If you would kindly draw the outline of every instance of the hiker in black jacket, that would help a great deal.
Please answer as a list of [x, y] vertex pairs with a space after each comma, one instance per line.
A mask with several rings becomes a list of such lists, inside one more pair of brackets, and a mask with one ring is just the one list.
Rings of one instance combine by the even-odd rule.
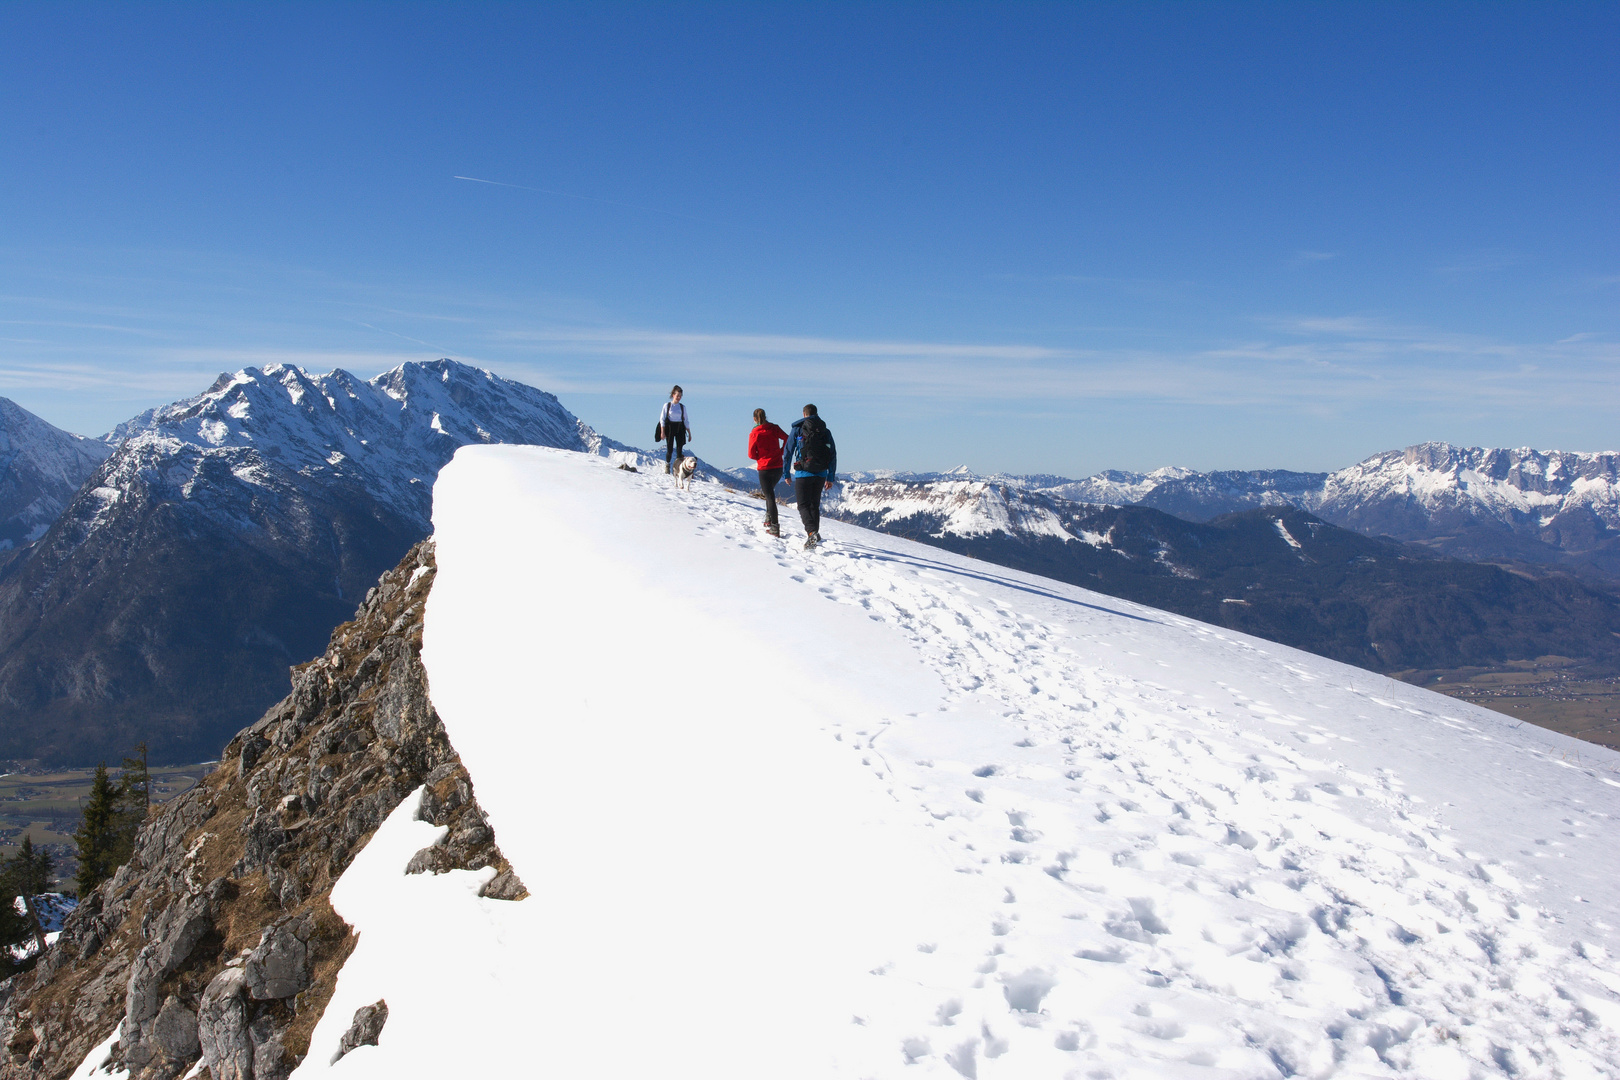
[[836, 474], [836, 447], [830, 432], [819, 416], [816, 405], [808, 404], [803, 407], [803, 417], [792, 425], [784, 451], [784, 456], [801, 520], [807, 532], [806, 550], [819, 545], [820, 506], [823, 492], [831, 488]]

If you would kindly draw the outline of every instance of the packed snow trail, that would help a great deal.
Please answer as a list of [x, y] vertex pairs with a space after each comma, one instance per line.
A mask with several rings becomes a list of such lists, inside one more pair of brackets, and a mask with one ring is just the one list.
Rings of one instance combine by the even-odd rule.
[[453, 1068], [607, 1078], [689, 1072], [710, 1077], [1599, 1077], [1620, 1071], [1620, 968], [1614, 964], [1620, 755], [1282, 646], [831, 521], [816, 552], [762, 535], [760, 503], [709, 484], [689, 490], [582, 455], [534, 448], [463, 448], [434, 489], [439, 572], [428, 603], [425, 655], [434, 700], [505, 852], [534, 895], [518, 904], [478, 899], [479, 874], [403, 877], [404, 862], [436, 833], [402, 805], [334, 890], [334, 904], [361, 932], [301, 1073], [321, 1072], [356, 1006], [387, 997], [391, 1014], [380, 1041], [339, 1061], [342, 1076], [427, 1075]]

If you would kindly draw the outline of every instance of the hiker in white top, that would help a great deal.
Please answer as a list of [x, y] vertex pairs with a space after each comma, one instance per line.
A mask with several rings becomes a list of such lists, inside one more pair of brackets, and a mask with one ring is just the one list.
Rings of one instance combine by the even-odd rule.
[[677, 385], [672, 388], [669, 400], [663, 405], [660, 421], [661, 436], [666, 443], [666, 473], [672, 472], [672, 461], [683, 456], [683, 445], [692, 439], [688, 408], [682, 403], [683, 389]]

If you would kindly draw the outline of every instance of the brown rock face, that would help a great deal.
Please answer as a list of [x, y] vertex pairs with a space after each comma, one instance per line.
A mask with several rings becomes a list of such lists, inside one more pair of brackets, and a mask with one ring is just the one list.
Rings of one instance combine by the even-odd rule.
[[203, 1058], [212, 1080], [280, 1080], [299, 1063], [355, 939], [326, 900], [332, 885], [398, 802], [423, 785], [420, 816], [448, 828], [446, 843], [417, 853], [408, 873], [497, 867], [486, 895], [516, 901], [528, 895], [503, 856], [431, 703], [420, 657], [423, 607], [435, 574], [432, 541], [423, 541], [369, 593], [354, 621], [336, 628], [325, 655], [293, 670], [293, 692], [227, 745], [219, 767], [194, 790], [162, 806], [140, 832], [133, 859], [79, 905], [56, 943], [33, 970], [0, 984], [0, 1080], [66, 1076], [117, 1027], [113, 1058], [139, 1080], [174, 1080]]

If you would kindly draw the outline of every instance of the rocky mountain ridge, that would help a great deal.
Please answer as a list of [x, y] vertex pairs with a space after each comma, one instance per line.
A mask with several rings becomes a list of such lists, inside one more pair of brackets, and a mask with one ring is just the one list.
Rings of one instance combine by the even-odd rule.
[[[334, 630], [326, 653], [294, 671], [292, 693], [229, 742], [219, 768], [196, 788], [163, 805], [140, 831], [134, 858], [77, 907], [38, 966], [0, 985], [0, 1080], [69, 1076], [93, 1051], [137, 1080], [174, 1080], [202, 1064], [214, 1080], [280, 1080], [300, 1062], [354, 938], [327, 902], [331, 886], [399, 801], [420, 790], [419, 816], [444, 827], [441, 841], [419, 852], [407, 872], [496, 868], [482, 895], [513, 901], [527, 895], [502, 855], [432, 704], [420, 658], [423, 608], [435, 574], [432, 543], [423, 542], [373, 588], [353, 619]], [[374, 1042], [386, 1018], [386, 1000], [357, 1013], [345, 1046]]]

